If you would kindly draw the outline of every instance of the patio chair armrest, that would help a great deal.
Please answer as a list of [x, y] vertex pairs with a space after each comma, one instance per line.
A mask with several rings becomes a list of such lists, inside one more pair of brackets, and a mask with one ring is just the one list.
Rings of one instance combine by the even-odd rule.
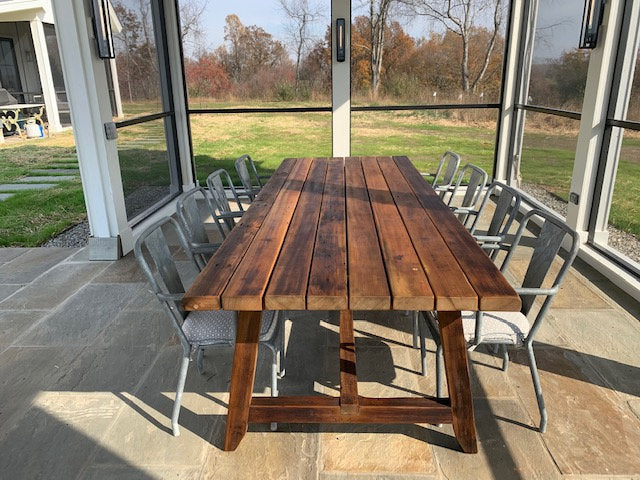
[[455, 187], [451, 185], [442, 185], [440, 186], [436, 186], [435, 189], [437, 191], [453, 191]]
[[477, 235], [473, 235], [473, 236], [476, 241], [483, 242], [498, 243], [502, 241], [504, 239], [500, 236], [499, 236]]
[[529, 296], [537, 296], [542, 295], [547, 296], [556, 294], [560, 288], [557, 286], [550, 288], [525, 288], [523, 287], [515, 288], [516, 293], [520, 295]]
[[240, 218], [246, 212], [242, 211], [234, 211], [232, 212], [225, 212], [218, 215], [219, 218]]
[[173, 294], [161, 292], [156, 294], [159, 299], [163, 301], [181, 301], [184, 295], [185, 294]]
[[479, 211], [468, 208], [450, 206], [450, 208], [454, 214], [458, 214], [477, 215]]
[[190, 246], [193, 253], [199, 253], [197, 254], [206, 253], [215, 253], [221, 244], [219, 243], [215, 244], [201, 243], [191, 243]]

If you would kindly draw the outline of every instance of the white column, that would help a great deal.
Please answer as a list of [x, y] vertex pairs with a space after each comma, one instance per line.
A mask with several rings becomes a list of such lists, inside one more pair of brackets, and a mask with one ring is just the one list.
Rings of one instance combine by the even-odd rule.
[[[625, 47], [618, 57], [620, 64], [620, 76], [616, 78], [618, 91], [611, 94], [616, 97], [613, 118], [618, 119], [625, 119], [629, 103], [634, 76], [640, 72], [635, 71], [637, 54], [640, 43], [640, 22], [636, 19], [640, 19], [640, 2], [632, 2], [629, 17], [637, 20], [629, 22], [629, 28], [626, 32], [626, 38], [622, 38], [621, 42]], [[608, 150], [603, 157], [605, 161], [604, 173], [600, 195], [594, 202], [599, 202], [594, 225], [593, 239], [595, 243], [606, 245], [608, 241], [608, 223], [622, 143], [623, 131], [619, 128], [612, 128], [608, 146]], [[603, 148], [607, 148], [605, 144]]]
[[[350, 156], [351, 105], [350, 86], [351, 79], [350, 58], [351, 0], [331, 0], [332, 60], [332, 132], [333, 156]], [[345, 47], [346, 53], [344, 62], [338, 62], [336, 56], [337, 35], [336, 22], [338, 18], [345, 18]]]
[[179, 22], [178, 14], [174, 0], [164, 0], [164, 15], [166, 24], [167, 46], [169, 58], [169, 68], [171, 79], [175, 118], [177, 135], [180, 166], [183, 190], [188, 190], [193, 188], [195, 184], [193, 165], [193, 156], [191, 147], [188, 110], [185, 81], [183, 73], [182, 60], [181, 37], [178, 26]]
[[46, 40], [43, 24], [40, 17], [30, 21], [30, 28], [32, 36], [39, 74], [44, 100], [48, 122], [50, 132], [59, 132], [62, 128], [59, 116], [57, 101]]
[[104, 124], [113, 120], [108, 91], [105, 62], [97, 57], [90, 13], [87, 9], [88, 2], [81, 0], [56, 0], [53, 4], [60, 55], [67, 86], [67, 94], [71, 107], [71, 114], [82, 182], [91, 234], [89, 249], [91, 259], [115, 259], [133, 249], [133, 237], [127, 222], [116, 141], [106, 139]]
[[507, 182], [508, 163], [512, 161], [511, 153], [512, 131], [514, 131], [517, 114], [515, 105], [521, 101], [519, 94], [521, 89], [520, 81], [522, 77], [519, 64], [521, 56], [520, 46], [525, 44], [524, 40], [521, 44], [521, 36], [527, 35], [527, 29], [523, 28], [523, 18], [525, 14], [524, 2], [513, 2], [511, 6], [510, 24], [509, 29], [510, 35], [507, 41], [508, 55], [506, 62], [503, 84], [503, 90], [502, 107], [500, 115], [500, 125], [496, 147], [497, 162], [494, 174], [495, 180]]
[[567, 223], [579, 233], [583, 241], [587, 241], [587, 232], [599, 159], [604, 133], [617, 53], [619, 37], [624, 13], [624, 0], [611, 0], [605, 3], [605, 10], [597, 47], [591, 52], [584, 97], [571, 186], [571, 197], [568, 206]]

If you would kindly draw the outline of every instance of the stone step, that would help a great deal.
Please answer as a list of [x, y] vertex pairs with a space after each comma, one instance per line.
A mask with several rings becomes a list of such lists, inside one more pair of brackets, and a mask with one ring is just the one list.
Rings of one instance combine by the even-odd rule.
[[27, 183], [21, 183], [17, 184], [0, 184], [0, 192], [4, 192], [34, 190], [45, 190], [56, 186], [56, 184], [50, 183], [35, 183], [31, 184]]
[[80, 173], [78, 168], [52, 168], [50, 169], [35, 169], [30, 171], [30, 174], [36, 174], [45, 175], [49, 174], [54, 175], [72, 175]]
[[0, 193], [0, 201], [3, 201], [15, 195], [12, 193]]
[[56, 176], [30, 176], [21, 178], [16, 181], [20, 183], [35, 182], [57, 182], [73, 180], [78, 177], [75, 175], [60, 175]]

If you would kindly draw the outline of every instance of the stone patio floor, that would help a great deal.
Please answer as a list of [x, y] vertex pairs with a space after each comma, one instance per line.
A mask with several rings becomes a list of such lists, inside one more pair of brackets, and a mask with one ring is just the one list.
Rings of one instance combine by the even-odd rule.
[[[55, 479], [154, 478], [266, 479], [403, 478], [471, 479], [640, 478], [640, 305], [621, 293], [597, 272], [578, 262], [558, 295], [535, 346], [549, 413], [548, 433], [537, 433], [538, 413], [525, 356], [515, 352], [507, 374], [500, 370], [500, 360], [485, 349], [471, 353], [471, 372], [480, 452], [473, 456], [460, 453], [449, 426], [349, 426], [279, 425], [278, 432], [270, 432], [268, 426], [253, 425], [236, 453], [221, 452], [232, 357], [231, 348], [214, 349], [206, 355], [204, 376], [190, 368], [180, 419], [182, 436], [173, 438], [169, 426], [181, 349], [158, 302], [149, 292], [132, 254], [116, 262], [88, 262], [86, 250], [54, 248], [0, 249], [0, 479], [51, 478]], [[419, 352], [411, 347], [411, 321], [401, 313], [356, 314], [360, 390], [364, 395], [403, 396], [434, 393], [434, 344], [429, 341], [428, 377], [421, 377]], [[338, 393], [337, 314], [292, 312], [287, 327], [287, 375], [280, 383], [280, 394]], [[268, 395], [269, 369], [261, 352], [255, 389]]]

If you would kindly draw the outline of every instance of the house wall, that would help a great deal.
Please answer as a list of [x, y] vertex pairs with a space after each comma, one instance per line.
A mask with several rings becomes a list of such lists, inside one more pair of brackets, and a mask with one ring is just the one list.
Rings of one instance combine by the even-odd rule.
[[37, 63], [29, 23], [27, 22], [0, 22], [0, 37], [9, 38], [13, 40], [23, 92], [42, 93]]

